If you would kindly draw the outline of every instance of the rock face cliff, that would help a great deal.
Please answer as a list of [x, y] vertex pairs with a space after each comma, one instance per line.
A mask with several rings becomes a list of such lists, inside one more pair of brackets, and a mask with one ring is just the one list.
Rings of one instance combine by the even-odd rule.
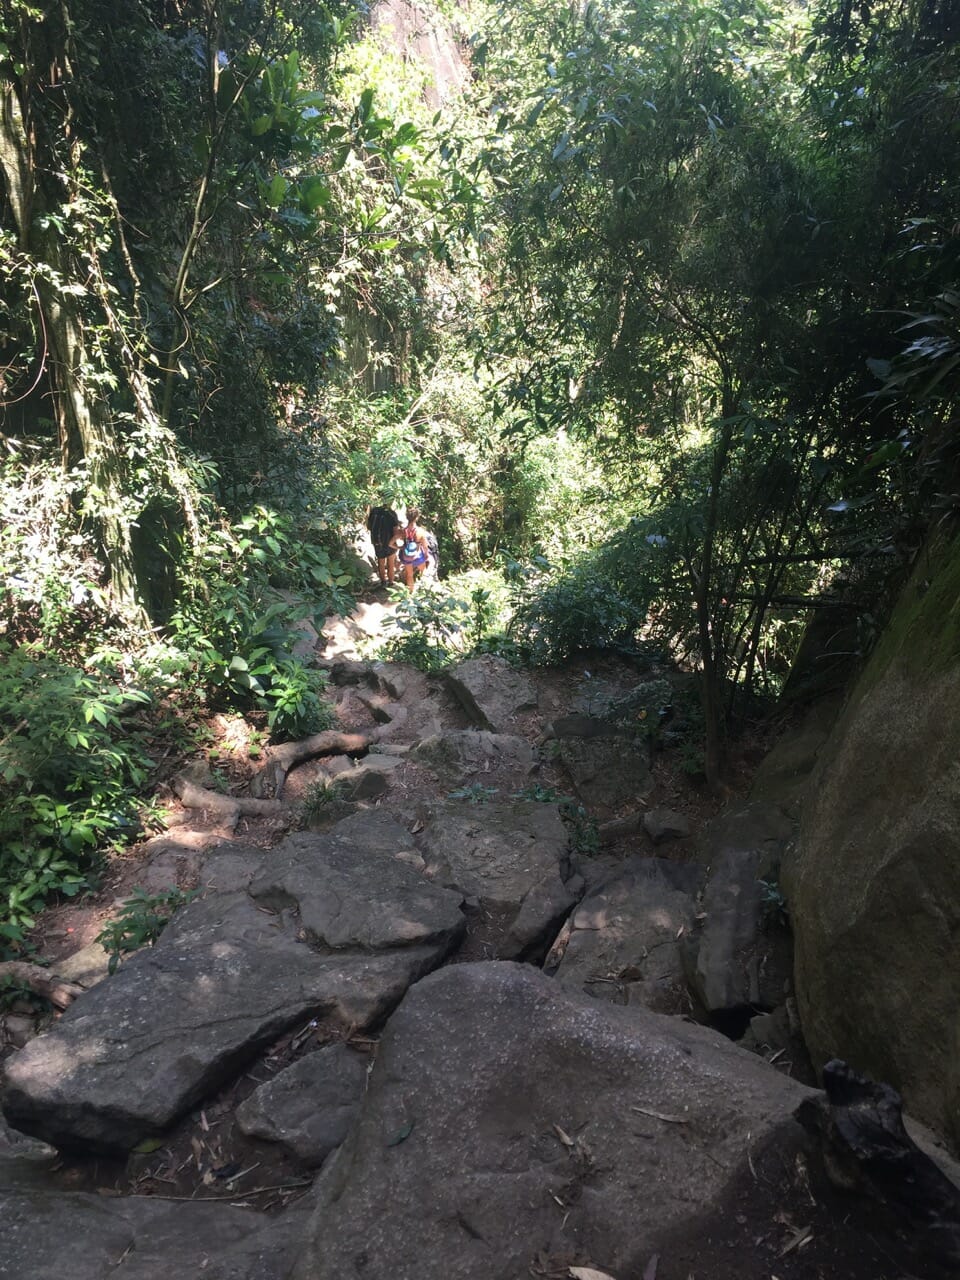
[[900, 1089], [911, 1112], [960, 1144], [960, 537], [937, 544], [922, 555], [879, 645], [859, 679], [819, 759], [803, 808], [799, 845], [783, 876], [796, 936], [796, 985], [803, 1027], [815, 1066], [837, 1055]]

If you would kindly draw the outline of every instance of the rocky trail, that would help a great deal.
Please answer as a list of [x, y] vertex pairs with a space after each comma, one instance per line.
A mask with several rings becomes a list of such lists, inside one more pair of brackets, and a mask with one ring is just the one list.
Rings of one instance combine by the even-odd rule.
[[44, 950], [56, 975], [84, 989], [62, 1015], [40, 1027], [24, 1011], [7, 1016], [0, 1147], [0, 1277], [153, 1280], [178, 1275], [216, 1280], [563, 1280], [901, 1280], [960, 1271], [957, 1167], [920, 1129], [901, 1130], [897, 1100], [838, 1069], [816, 1090], [792, 1001], [792, 937], [777, 889], [779, 861], [795, 830], [797, 785], [813, 763], [816, 725], [778, 746], [720, 813], [682, 772], [687, 677], [667, 668], [604, 658], [560, 672], [519, 673], [492, 656], [464, 662], [440, 679], [360, 656], [388, 606], [371, 602], [305, 641], [329, 670], [339, 726], [306, 742], [273, 748], [221, 790], [224, 758], [180, 773], [167, 831], [144, 844], [109, 891], [197, 889], [157, 940], [107, 974], [107, 954], [92, 941], [104, 914], [67, 907], [47, 919]]

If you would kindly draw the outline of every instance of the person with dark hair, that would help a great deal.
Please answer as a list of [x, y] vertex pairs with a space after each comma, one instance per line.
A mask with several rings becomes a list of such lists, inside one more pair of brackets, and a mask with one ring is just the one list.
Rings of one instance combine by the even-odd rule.
[[420, 578], [430, 562], [430, 555], [426, 532], [419, 526], [420, 512], [415, 506], [407, 509], [407, 524], [401, 528], [402, 540], [399, 552], [399, 559], [405, 585], [411, 593], [414, 589], [415, 579]]
[[391, 507], [384, 505], [370, 507], [367, 519], [367, 524], [377, 561], [377, 570], [381, 586], [394, 585], [395, 573], [397, 545], [402, 531], [398, 515]]

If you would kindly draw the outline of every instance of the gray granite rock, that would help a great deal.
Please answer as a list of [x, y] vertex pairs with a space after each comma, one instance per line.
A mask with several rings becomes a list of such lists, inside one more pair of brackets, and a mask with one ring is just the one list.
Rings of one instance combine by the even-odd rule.
[[625, 805], [633, 805], [651, 793], [654, 784], [649, 761], [649, 748], [645, 743], [623, 738], [563, 738], [560, 743], [560, 759], [570, 777], [577, 796], [586, 808], [598, 817], [609, 817]]
[[169, 1280], [173, 1276], [201, 1280], [286, 1280], [307, 1221], [305, 1205], [297, 1205], [274, 1217], [223, 1204], [173, 1203], [148, 1197], [104, 1198], [97, 1195], [36, 1190], [0, 1192], [0, 1210], [3, 1216], [3, 1244], [0, 1253], [0, 1276], [5, 1280], [116, 1280]]
[[652, 841], [656, 845], [672, 839], [680, 839], [691, 835], [691, 825], [685, 816], [666, 808], [655, 808], [644, 813], [642, 820], [644, 829]]
[[2, 1108], [12, 1126], [58, 1145], [93, 1150], [128, 1149], [146, 1136], [158, 1133], [228, 1079], [272, 1040], [304, 1018], [321, 1013], [358, 1028], [378, 1022], [395, 1006], [410, 983], [442, 961], [465, 927], [457, 894], [427, 882], [395, 854], [411, 847], [407, 830], [374, 813], [356, 815], [324, 837], [300, 832], [279, 846], [252, 887], [253, 898], [242, 892], [211, 894], [180, 910], [154, 947], [138, 953], [122, 965], [116, 976], [77, 999], [50, 1031], [32, 1041], [7, 1063]]
[[792, 942], [788, 929], [764, 901], [764, 887], [759, 878], [764, 855], [756, 851], [726, 850], [711, 865], [696, 929], [683, 937], [682, 951], [687, 978], [702, 1011], [708, 1015], [771, 1008], [783, 1003], [792, 973]]
[[476, 726], [494, 733], [507, 732], [519, 712], [535, 708], [537, 704], [536, 686], [529, 677], [513, 668], [505, 660], [494, 655], [484, 655], [458, 664], [447, 672], [445, 678], [448, 687]]
[[344, 1139], [360, 1108], [370, 1060], [341, 1044], [333, 1044], [304, 1056], [258, 1088], [237, 1109], [237, 1121], [244, 1134], [278, 1144], [308, 1168], [319, 1166]]
[[438, 884], [454, 887], [463, 897], [475, 900], [480, 907], [503, 914], [506, 927], [497, 947], [499, 957], [514, 958], [542, 939], [552, 925], [563, 917], [577, 899], [566, 883], [570, 877], [568, 834], [555, 805], [518, 801], [507, 803], [492, 801], [477, 805], [453, 802], [433, 808], [419, 841], [427, 875]]
[[[640, 1276], [656, 1252], [670, 1260], [670, 1275], [744, 1275], [739, 1251], [729, 1270], [709, 1267], [710, 1251], [725, 1260], [728, 1246], [717, 1242], [725, 1225], [737, 1229], [727, 1208], [731, 1202], [771, 1223], [785, 1194], [764, 1168], [762, 1153], [776, 1147], [777, 1169], [790, 1171], [804, 1137], [792, 1114], [809, 1092], [712, 1032], [638, 1009], [616, 1007], [564, 992], [557, 983], [527, 966], [491, 963], [449, 967], [417, 984], [395, 1013], [381, 1042], [361, 1119], [321, 1173], [308, 1243], [294, 1274], [295, 1280], [337, 1280], [353, 1274], [372, 1280], [420, 1277], [427, 1280], [515, 1280], [550, 1261], [575, 1259], [613, 1276]], [[697, 1229], [706, 1252], [694, 1266], [677, 1269], [679, 1248], [670, 1241]]]
[[429, 767], [444, 781], [455, 784], [492, 771], [507, 772], [515, 777], [519, 785], [537, 766], [537, 759], [531, 746], [522, 738], [511, 735], [495, 734], [479, 730], [448, 730], [423, 739], [410, 754], [415, 759]]
[[696, 895], [702, 881], [703, 871], [695, 865], [670, 862], [662, 859], [636, 858], [587, 895], [574, 912], [546, 963], [563, 987], [617, 1003], [639, 1004], [661, 1013], [681, 1014], [690, 1011], [678, 939], [694, 925]]

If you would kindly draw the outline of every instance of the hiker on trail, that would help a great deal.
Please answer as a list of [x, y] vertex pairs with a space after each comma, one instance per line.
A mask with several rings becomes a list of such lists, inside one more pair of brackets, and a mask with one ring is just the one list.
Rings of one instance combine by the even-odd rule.
[[426, 531], [419, 525], [420, 513], [416, 507], [407, 509], [407, 523], [401, 530], [402, 540], [399, 552], [399, 559], [404, 581], [410, 593], [414, 590], [415, 579], [421, 577], [431, 561]]
[[381, 587], [393, 585], [395, 580], [396, 555], [402, 529], [397, 513], [391, 507], [384, 505], [370, 507], [367, 519], [367, 527], [371, 537], [377, 562], [377, 569]]

